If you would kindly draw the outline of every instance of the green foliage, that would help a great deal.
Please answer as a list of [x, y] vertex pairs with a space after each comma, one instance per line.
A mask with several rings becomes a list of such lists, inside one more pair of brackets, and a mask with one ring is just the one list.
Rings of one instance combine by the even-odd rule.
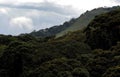
[[118, 6], [117, 6], [110, 8], [106, 8], [102, 7], [91, 10], [92, 11], [87, 11], [81, 15], [81, 16], [77, 18], [75, 22], [69, 26], [69, 27], [57, 34], [57, 37], [62, 36], [71, 31], [73, 32], [74, 31], [80, 30], [85, 27], [87, 27], [88, 24], [93, 20], [95, 16], [101, 14], [109, 12], [113, 10], [119, 9], [120, 7]]
[[120, 41], [120, 36], [119, 38], [120, 34], [120, 10], [114, 10], [116, 11], [112, 11], [108, 13], [97, 16], [95, 18], [88, 26], [85, 31], [86, 33], [86, 43], [93, 49], [98, 49], [96, 48], [100, 49], [98, 48], [105, 49], [109, 49], [111, 46], [116, 45], [117, 41]]
[[[89, 77], [89, 73], [88, 73], [87, 69], [84, 69], [82, 64], [78, 61], [77, 60], [62, 58], [58, 58], [60, 59], [55, 59], [44, 63], [38, 68], [33, 72], [35, 72], [35, 76], [38, 77], [57, 77], [55, 76], [60, 77], [78, 77], [76, 76], [81, 77]], [[78, 68], [81, 67], [81, 69]], [[40, 72], [42, 73], [39, 73]]]
[[[22, 74], [32, 67], [34, 66], [31, 65], [33, 61], [33, 56], [35, 52], [31, 51], [33, 50], [32, 46], [29, 45], [25, 43], [19, 42], [11, 42], [9, 46], [8, 44], [8, 46], [5, 50], [3, 54], [0, 59], [0, 68], [1, 66], [2, 70], [6, 70], [5, 71], [8, 75], [8, 76], [12, 77], [16, 77], [23, 76]], [[27, 65], [27, 69], [26, 67]], [[24, 72], [23, 70], [24, 68]]]
[[0, 35], [0, 45], [7, 45], [12, 41], [16, 40], [18, 38], [15, 38], [10, 35], [4, 36], [6, 35]]
[[[55, 76], [62, 77], [75, 77], [72, 72], [76, 67], [76, 69], [82, 67], [80, 68], [84, 68], [84, 65], [82, 65], [78, 58], [81, 54], [86, 54], [90, 52], [91, 51], [90, 47], [86, 44], [84, 42], [85, 35], [84, 34], [82, 31], [78, 31], [78, 32], [71, 33], [63, 37], [59, 38], [55, 38], [54, 36], [42, 38], [36, 38], [30, 35], [24, 34], [26, 35], [14, 36], [4, 36], [4, 35], [0, 37], [2, 39], [0, 48], [1, 52], [0, 61], [0, 77], [39, 77], [57, 77]], [[86, 61], [87, 63], [87, 60]]]
[[37, 31], [34, 31], [29, 34], [33, 36], [36, 37], [45, 37], [54, 36], [60, 32], [66, 29], [70, 26], [72, 25], [70, 24], [72, 24], [77, 20], [75, 19], [71, 19], [70, 21], [66, 22], [65, 22], [61, 25], [59, 25], [48, 28]]
[[112, 67], [107, 70], [103, 75], [102, 77], [119, 77], [120, 75], [120, 66], [114, 66], [116, 67]]
[[93, 54], [94, 55], [93, 59], [89, 62], [88, 61], [87, 68], [88, 66], [88, 71], [89, 71], [91, 75], [90, 76], [94, 77], [98, 76], [96, 77], [103, 77], [101, 76], [105, 77], [109, 77], [110, 74], [110, 77], [113, 77], [111, 76], [115, 77], [119, 77], [119, 74], [116, 74], [119, 72], [114, 72], [113, 74], [115, 75], [112, 75], [112, 70], [111, 72], [108, 68], [112, 69], [110, 68], [113, 67], [120, 65], [120, 61], [118, 60], [120, 60], [119, 56], [120, 54], [119, 49], [120, 51], [120, 44], [119, 43], [115, 46], [111, 48], [113, 49], [105, 51], [100, 49], [94, 51]]
[[59, 25], [48, 28], [37, 31], [34, 30], [34, 31], [29, 34], [35, 37], [44, 37], [55, 36], [60, 37], [71, 31], [73, 32], [74, 31], [80, 30], [85, 27], [93, 20], [95, 16], [100, 14], [108, 12], [113, 10], [118, 9], [120, 8], [119, 6], [115, 6], [117, 7], [108, 8], [104, 8], [104, 7], [94, 9], [90, 11], [87, 11], [79, 17], [78, 18], [74, 18], [69, 21], [65, 22], [61, 25]]
[[87, 69], [83, 68], [75, 68], [72, 73], [73, 73], [73, 77], [89, 77], [89, 73]]
[[[61, 37], [57, 38], [55, 36], [51, 36], [42, 38], [37, 38], [32, 36], [28, 34], [25, 34], [17, 36], [12, 36], [8, 35], [8, 36], [4, 35], [0, 35], [0, 77], [119, 77], [120, 75], [120, 37], [119, 39], [120, 33], [120, 12], [118, 9], [117, 11], [113, 11], [108, 13], [97, 16], [95, 18], [88, 26], [85, 30], [80, 30], [74, 32], [70, 32], [65, 35]], [[74, 20], [71, 20], [71, 23], [66, 22], [64, 25], [69, 25], [73, 24]], [[90, 46], [92, 49], [96, 49], [95, 50], [91, 50]]]
[[0, 58], [4, 52], [4, 49], [7, 47], [4, 45], [0, 45]]

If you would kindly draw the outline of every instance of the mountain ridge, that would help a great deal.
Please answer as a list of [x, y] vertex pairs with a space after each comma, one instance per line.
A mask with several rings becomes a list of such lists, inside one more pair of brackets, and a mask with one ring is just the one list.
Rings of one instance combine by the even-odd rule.
[[100, 14], [109, 12], [110, 11], [115, 10], [120, 8], [120, 6], [115, 6], [113, 7], [103, 7], [92, 9], [94, 10], [87, 11], [81, 15], [79, 16], [81, 17], [78, 17], [76, 22], [69, 27], [63, 31], [62, 31], [56, 35], [58, 36], [58, 37], [63, 35], [70, 31], [76, 31], [81, 29], [85, 27], [93, 20], [95, 16]]
[[71, 31], [76, 31], [81, 29], [85, 27], [93, 20], [95, 16], [100, 14], [105, 13], [110, 11], [115, 10], [120, 8], [120, 6], [115, 6], [113, 7], [103, 7], [92, 9], [94, 10], [87, 11], [79, 16], [78, 18], [74, 18], [69, 21], [64, 22], [62, 25], [54, 26], [49, 28], [38, 30], [40, 31], [34, 31], [29, 34], [36, 37], [46, 37], [53, 36], [60, 37], [66, 34]]

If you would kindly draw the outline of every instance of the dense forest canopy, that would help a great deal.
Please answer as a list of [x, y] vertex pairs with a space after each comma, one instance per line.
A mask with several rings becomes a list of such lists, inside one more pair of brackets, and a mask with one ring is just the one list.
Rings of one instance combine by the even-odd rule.
[[87, 27], [82, 30], [79, 30], [74, 32], [70, 32], [65, 35], [61, 37], [57, 38], [55, 36], [51, 36], [42, 38], [37, 38], [28, 34], [16, 36], [6, 35], [0, 35], [0, 77], [120, 77], [120, 26], [120, 9], [113, 11], [96, 16], [89, 24]]
[[[116, 45], [117, 42], [120, 41], [120, 36], [119, 38], [120, 34], [120, 10], [114, 10], [116, 11], [112, 11], [108, 13], [99, 15], [100, 16], [96, 16], [94, 20], [89, 24], [86, 30], [86, 35], [87, 39], [86, 41], [91, 47], [91, 48], [95, 49], [96, 48], [109, 49], [111, 46]], [[107, 45], [104, 45], [105, 44]]]

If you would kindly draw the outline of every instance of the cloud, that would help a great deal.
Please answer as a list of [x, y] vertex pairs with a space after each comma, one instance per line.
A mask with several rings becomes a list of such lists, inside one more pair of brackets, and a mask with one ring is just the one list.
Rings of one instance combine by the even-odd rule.
[[99, 7], [107, 6], [111, 6], [114, 5], [114, 1], [117, 3], [118, 2], [120, 2], [120, 0], [99, 0], [100, 1], [96, 0], [58, 0], [60, 1], [56, 0], [0, 0], [0, 3], [8, 4], [12, 5], [16, 4], [27, 3], [25, 5], [29, 3], [40, 3], [38, 4], [42, 3], [40, 4], [44, 3], [48, 3], [46, 2], [50, 3], [59, 4], [63, 6], [69, 6], [69, 5], [77, 9], [81, 10], [82, 9], [89, 10]]
[[11, 27], [16, 28], [22, 29], [31, 30], [33, 29], [33, 23], [31, 19], [26, 17], [17, 17], [12, 19], [11, 18], [10, 25]]
[[75, 17], [79, 16], [82, 12], [78, 12], [73, 8], [70, 6], [64, 6], [60, 5], [50, 2], [43, 2], [39, 3], [28, 3], [12, 4], [3, 4], [5, 3], [0, 4], [0, 21], [1, 19], [0, 25], [1, 23], [0, 28], [0, 35], [1, 33], [4, 34], [11, 34], [16, 35], [17, 33], [17, 35], [21, 33], [27, 33], [33, 31], [33, 30], [37, 30], [47, 28], [52, 26], [61, 24], [66, 21], [67, 21], [72, 18]]
[[0, 0], [0, 3], [3, 4], [11, 4], [16, 3], [20, 0]]
[[109, 5], [114, 6], [120, 6], [120, 0], [108, 0], [111, 4]]
[[0, 8], [0, 13], [3, 14], [8, 14], [8, 9], [4, 8]]
[[66, 15], [70, 14], [68, 15], [72, 15], [78, 12], [75, 10], [74, 9], [72, 6], [65, 6], [53, 3], [54, 2], [43, 1], [45, 2], [37, 3], [31, 3], [25, 4], [27, 3], [23, 4], [12, 4], [14, 5], [8, 4], [0, 4], [0, 6], [13, 8], [22, 9], [26, 9], [37, 10], [41, 11], [52, 12]]
[[[64, 23], [64, 22], [76, 17], [80, 16], [80, 14], [87, 10], [88, 10], [99, 7], [106, 6], [112, 6], [116, 4], [114, 1], [112, 4], [112, 0], [100, 0], [99, 2], [96, 0], [88, 1], [90, 0], [58, 0], [60, 1], [56, 0], [0, 0], [0, 21], [1, 19], [0, 26], [0, 33], [9, 34], [18, 34], [22, 33], [31, 32], [33, 30], [37, 30], [50, 27], [56, 25], [58, 25]], [[81, 10], [82, 9], [84, 10]]]
[[18, 3], [22, 3], [31, 2], [31, 3], [36, 2], [34, 3], [38, 2], [42, 2], [46, 0], [0, 0], [0, 3], [9, 4], [13, 3], [12, 4]]
[[111, 0], [117, 3], [119, 3], [120, 1], [120, 0]]

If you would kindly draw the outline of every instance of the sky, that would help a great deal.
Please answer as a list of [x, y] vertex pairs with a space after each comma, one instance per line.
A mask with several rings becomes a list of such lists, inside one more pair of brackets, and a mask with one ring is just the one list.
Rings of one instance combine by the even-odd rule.
[[0, 0], [0, 34], [4, 34], [8, 35], [9, 34], [14, 35], [18, 35], [22, 33], [28, 33], [33, 31], [34, 30], [38, 30], [48, 28], [52, 26], [60, 25], [66, 21], [68, 21], [72, 18], [74, 18], [78, 17], [83, 13], [88, 10], [91, 10], [95, 8], [102, 7], [110, 7], [120, 5], [120, 0], [86, 0]]

